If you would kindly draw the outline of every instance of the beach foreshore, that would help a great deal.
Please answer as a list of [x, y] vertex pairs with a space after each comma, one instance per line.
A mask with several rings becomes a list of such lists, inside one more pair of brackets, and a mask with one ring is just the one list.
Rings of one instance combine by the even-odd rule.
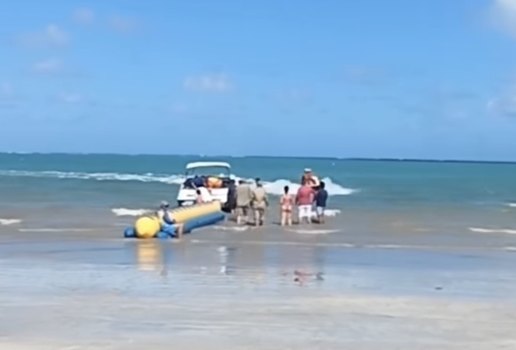
[[120, 238], [120, 228], [95, 228], [90, 231], [19, 231], [14, 227], [0, 227], [0, 349], [26, 350], [65, 349], [122, 349], [126, 350], [183, 348], [196, 349], [466, 349], [514, 349], [516, 344], [513, 328], [516, 323], [516, 254], [509, 247], [516, 246], [511, 235], [494, 237], [497, 244], [482, 247], [481, 234], [451, 237], [402, 232], [397, 235], [357, 235], [345, 228], [315, 225], [285, 229], [272, 224], [258, 229], [236, 226], [230, 223], [197, 231], [181, 240], [127, 240]]

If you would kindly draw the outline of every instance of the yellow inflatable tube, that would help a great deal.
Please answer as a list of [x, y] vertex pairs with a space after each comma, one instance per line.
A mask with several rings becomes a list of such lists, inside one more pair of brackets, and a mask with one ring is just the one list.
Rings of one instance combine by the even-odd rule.
[[186, 207], [182, 207], [174, 209], [169, 212], [172, 219], [177, 223], [183, 223], [190, 220], [206, 215], [215, 213], [221, 211], [221, 203], [218, 201], [214, 201], [208, 203], [198, 204]]
[[135, 230], [137, 238], [153, 238], [161, 229], [160, 219], [154, 216], [143, 216], [145, 217], [138, 218], [135, 223]]
[[[198, 204], [191, 206], [177, 208], [169, 211], [171, 219], [172, 219], [177, 223], [183, 223], [202, 216], [212, 214], [221, 211], [221, 203], [218, 201], [214, 201], [208, 203]], [[156, 216], [144, 216], [137, 219], [135, 223], [135, 232], [137, 237], [146, 239], [155, 237], [157, 233], [161, 230], [161, 220]]]

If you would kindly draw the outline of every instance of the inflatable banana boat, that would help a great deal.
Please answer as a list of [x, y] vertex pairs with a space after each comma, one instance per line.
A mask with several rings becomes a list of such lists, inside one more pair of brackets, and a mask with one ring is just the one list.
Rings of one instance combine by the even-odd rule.
[[184, 233], [190, 233], [192, 230], [217, 223], [224, 220], [225, 216], [221, 209], [221, 203], [217, 201], [208, 203], [198, 204], [186, 207], [181, 207], [175, 208], [169, 211], [169, 216], [175, 223], [171, 225], [162, 222], [157, 215], [150, 215], [139, 217], [135, 222], [134, 226], [125, 229], [124, 234], [125, 238], [139, 238], [143, 239], [177, 237]]

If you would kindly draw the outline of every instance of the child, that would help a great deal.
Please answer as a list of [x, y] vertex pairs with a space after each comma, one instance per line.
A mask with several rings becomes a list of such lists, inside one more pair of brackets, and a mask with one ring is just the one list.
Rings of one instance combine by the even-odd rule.
[[325, 189], [325, 184], [322, 180], [320, 183], [320, 187], [316, 194], [314, 199], [316, 207], [316, 211], [318, 220], [318, 223], [324, 223], [325, 210], [327, 203], [328, 196], [328, 192]]
[[284, 193], [280, 199], [281, 213], [281, 226], [286, 226], [284, 225], [288, 224], [288, 226], [292, 226], [292, 210], [294, 202], [294, 201], [293, 197], [289, 194], [289, 186], [285, 186], [284, 189]]
[[196, 193], [197, 195], [196, 200], [196, 204], [202, 204], [204, 202], [201, 190], [200, 189], [196, 189]]

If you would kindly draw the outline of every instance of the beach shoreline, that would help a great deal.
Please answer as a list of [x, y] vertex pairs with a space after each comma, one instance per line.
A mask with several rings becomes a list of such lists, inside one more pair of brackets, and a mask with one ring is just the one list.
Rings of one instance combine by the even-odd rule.
[[[186, 236], [182, 241], [166, 240], [131, 240], [120, 238], [118, 231], [101, 229], [93, 234], [85, 232], [45, 232], [5, 233], [15, 227], [0, 229], [0, 283], [9, 287], [0, 289], [0, 303], [4, 321], [0, 323], [0, 347], [19, 350], [64, 349], [166, 349], [172, 345], [194, 349], [272, 349], [285, 348], [308, 349], [339, 349], [351, 347], [355, 349], [482, 349], [500, 347], [511, 348], [516, 342], [511, 330], [516, 320], [516, 276], [513, 272], [516, 254], [499, 249], [459, 246], [445, 248], [429, 244], [420, 247], [405, 245], [348, 244], [361, 238], [340, 231], [324, 234], [301, 234], [270, 225], [262, 228], [239, 231], [209, 227]], [[305, 230], [322, 230], [318, 225], [312, 225]], [[303, 277], [296, 281], [298, 271]]]
[[[140, 240], [123, 238], [124, 229], [146, 210], [154, 210], [164, 198], [173, 204], [187, 159], [179, 157], [98, 157], [38, 155], [5, 155], [0, 172], [0, 278], [0, 348], [25, 350], [118, 349], [126, 350], [183, 348], [196, 349], [348, 349], [424, 350], [515, 348], [516, 342], [512, 329], [516, 307], [516, 248], [513, 165], [415, 163], [361, 162], [331, 160], [262, 159], [259, 165], [252, 159], [230, 159], [238, 176], [246, 178], [262, 177], [272, 200], [263, 227], [239, 226], [230, 221], [196, 230], [179, 240]], [[297, 184], [300, 171], [308, 165], [329, 182], [329, 216], [324, 224], [279, 226], [279, 195], [285, 185]]]

